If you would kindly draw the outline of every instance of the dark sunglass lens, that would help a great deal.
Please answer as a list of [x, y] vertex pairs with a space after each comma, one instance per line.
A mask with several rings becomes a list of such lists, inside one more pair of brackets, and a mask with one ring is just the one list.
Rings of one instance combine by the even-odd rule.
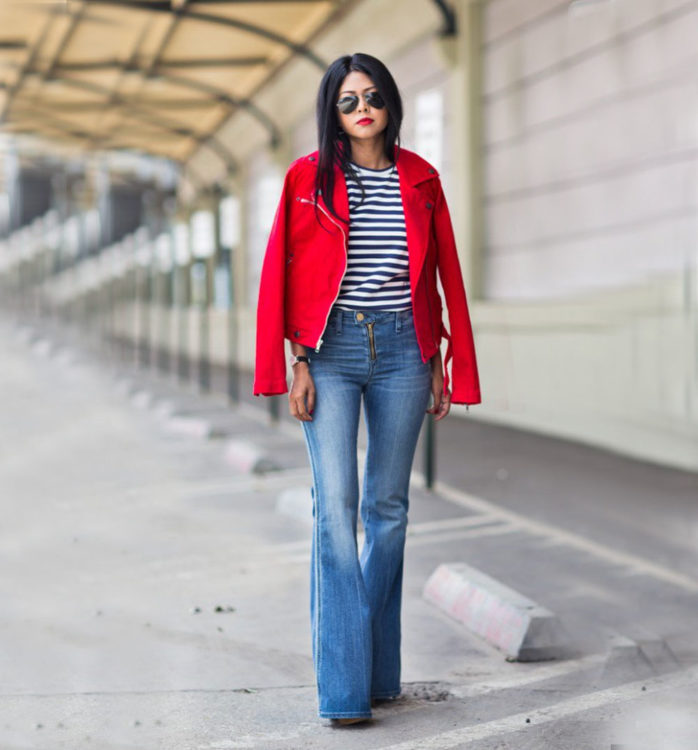
[[354, 96], [347, 96], [339, 100], [337, 106], [343, 114], [347, 114], [353, 111], [356, 107], [358, 103], [358, 97]]
[[384, 107], [385, 103], [380, 94], [376, 91], [372, 91], [367, 94], [366, 100], [370, 106], [380, 109]]

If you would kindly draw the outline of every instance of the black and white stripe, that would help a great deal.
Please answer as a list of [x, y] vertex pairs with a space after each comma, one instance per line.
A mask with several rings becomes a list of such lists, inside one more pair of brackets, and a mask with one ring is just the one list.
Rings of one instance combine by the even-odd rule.
[[365, 190], [365, 199], [361, 202], [361, 188], [350, 173], [345, 173], [348, 193], [350, 219], [347, 267], [335, 305], [343, 309], [372, 308], [384, 310], [402, 310], [411, 308], [411, 298], [409, 272], [409, 261], [404, 216], [397, 165], [393, 165], [385, 169], [374, 170], [351, 163], [359, 174]]

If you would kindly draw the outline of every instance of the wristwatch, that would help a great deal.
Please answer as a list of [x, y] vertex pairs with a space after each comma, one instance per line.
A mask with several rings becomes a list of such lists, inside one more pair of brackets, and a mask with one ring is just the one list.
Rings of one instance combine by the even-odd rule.
[[310, 361], [308, 357], [303, 355], [292, 355], [289, 360], [291, 367], [295, 366], [298, 362], [304, 362], [309, 365]]

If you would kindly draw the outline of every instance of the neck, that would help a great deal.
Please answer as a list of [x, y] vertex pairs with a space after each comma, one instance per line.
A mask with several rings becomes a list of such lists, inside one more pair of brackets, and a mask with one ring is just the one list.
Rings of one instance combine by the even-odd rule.
[[360, 166], [370, 169], [382, 169], [391, 166], [393, 162], [387, 159], [385, 155], [384, 140], [382, 137], [378, 139], [364, 140], [350, 140], [350, 160]]

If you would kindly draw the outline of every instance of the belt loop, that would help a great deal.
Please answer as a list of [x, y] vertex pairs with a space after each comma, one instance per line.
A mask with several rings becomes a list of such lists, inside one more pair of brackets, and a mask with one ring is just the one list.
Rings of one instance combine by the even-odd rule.
[[338, 308], [335, 313], [335, 330], [337, 334], [342, 334], [343, 317], [343, 313], [344, 314], [342, 310]]
[[402, 323], [401, 311], [396, 311], [395, 314], [395, 332], [398, 333], [401, 331]]

